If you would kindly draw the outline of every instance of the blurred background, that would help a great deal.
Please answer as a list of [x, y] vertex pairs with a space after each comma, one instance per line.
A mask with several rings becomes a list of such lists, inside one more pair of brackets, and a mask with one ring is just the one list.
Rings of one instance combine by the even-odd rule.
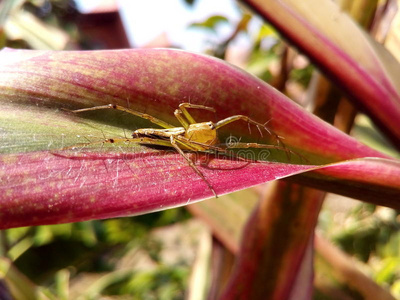
[[[0, 261], [14, 277], [14, 286], [21, 295], [40, 295], [47, 299], [158, 299], [217, 299], [233, 266], [234, 256], [229, 238], [239, 240], [242, 227], [266, 186], [251, 189], [185, 207], [137, 217], [94, 221], [70, 224], [11, 229], [0, 232], [0, 255], [6, 259]], [[172, 47], [216, 56], [242, 68], [272, 85], [309, 110], [319, 109], [316, 97], [316, 77], [321, 76], [308, 59], [289, 46], [272, 27], [233, 0], [148, 0], [144, 1], [114, 0], [13, 0], [1, 0], [0, 5], [0, 47], [48, 50], [86, 50], [155, 47]], [[321, 238], [332, 241], [326, 243], [327, 248], [339, 251], [335, 255], [358, 267], [375, 281], [400, 299], [400, 216], [398, 211], [363, 203], [335, 195], [329, 195], [322, 210], [317, 231]], [[343, 275], [337, 268], [335, 259], [322, 249], [316, 249], [315, 299], [361, 299], [350, 278]], [[363, 19], [358, 20], [378, 41], [385, 42], [389, 49], [399, 43], [399, 16], [396, 1], [364, 1], [374, 6], [370, 11], [363, 8]], [[331, 120], [335, 125], [368, 145], [392, 155], [396, 153], [366, 117], [344, 103], [347, 121]], [[4, 280], [0, 280], [0, 299], [12, 299], [2, 295], [14, 294]], [[348, 12], [352, 14], [351, 4], [358, 1], [346, 1]], [[400, 57], [399, 52], [393, 51], [394, 56]], [[354, 4], [352, 12], [359, 12]]]

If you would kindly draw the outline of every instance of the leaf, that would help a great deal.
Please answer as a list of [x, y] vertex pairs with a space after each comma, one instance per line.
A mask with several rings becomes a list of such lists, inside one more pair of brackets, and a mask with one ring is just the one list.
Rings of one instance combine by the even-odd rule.
[[[263, 149], [243, 152], [251, 158], [265, 161], [257, 163], [198, 153], [187, 153], [219, 195], [316, 168], [315, 164], [319, 164], [367, 156], [386, 158], [386, 156], [363, 145], [303, 110], [280, 93], [256, 78], [219, 60], [210, 57], [169, 49], [142, 49], [136, 50], [71, 52], [31, 51], [1, 51], [0, 56], [0, 131], [1, 137], [0, 176], [0, 223], [2, 228], [78, 221], [140, 214], [182, 205], [210, 197], [212, 193], [205, 183], [175, 151], [154, 149], [129, 143], [102, 145], [105, 139], [129, 136], [133, 129], [156, 126], [148, 121], [116, 111], [98, 110], [77, 115], [65, 110], [109, 104], [116, 104], [143, 112], [178, 126], [173, 113], [180, 103], [185, 102], [208, 105], [216, 109], [216, 113], [201, 110], [190, 110], [197, 121], [217, 121], [236, 114], [246, 115], [261, 123], [268, 121], [268, 129], [282, 137], [285, 147], [299, 153], [288, 156], [286, 152], [278, 149]], [[387, 162], [375, 167], [382, 179], [391, 176], [391, 180], [372, 187], [380, 197], [372, 200], [397, 208], [399, 168], [397, 163]], [[257, 129], [250, 127], [244, 122], [237, 122], [218, 131], [221, 141], [232, 139], [278, 145], [276, 137], [266, 132], [261, 136]], [[326, 170], [312, 176], [323, 182], [332, 182], [332, 175]], [[344, 194], [343, 186], [350, 190], [354, 187], [337, 180], [335, 190]], [[358, 195], [362, 189], [371, 190], [367, 179], [358, 183]], [[356, 164], [356, 171], [363, 176], [363, 164]], [[314, 165], [293, 164], [307, 161], [299, 159], [300, 155]], [[343, 166], [339, 165], [334, 176], [343, 176], [340, 171]]]
[[[290, 184], [280, 181], [270, 186], [267, 195], [263, 197], [253, 211], [243, 231], [241, 247], [237, 262], [229, 283], [221, 299], [261, 299], [268, 295], [268, 299], [288, 299], [292, 295], [293, 299], [310, 299], [312, 291], [311, 285], [312, 271], [312, 236], [320, 209], [323, 195], [320, 191], [294, 184]], [[298, 273], [301, 268], [304, 273], [301, 281]], [[307, 195], [307, 201], [303, 201], [303, 195]], [[298, 286], [302, 280], [302, 288]]]
[[210, 17], [206, 20], [202, 22], [196, 22], [191, 24], [190, 27], [194, 28], [198, 27], [199, 28], [203, 28], [211, 30], [214, 33], [216, 33], [216, 27], [220, 24], [225, 23], [229, 23], [228, 19], [226, 17], [217, 15], [216, 16], [212, 16]]
[[278, 1], [274, 0], [245, 0], [244, 2], [250, 6], [276, 28], [283, 35], [307, 55], [352, 97], [361, 109], [365, 111], [391, 140], [396, 147], [400, 149], [400, 128], [397, 123], [400, 118], [400, 97], [399, 93], [400, 81], [400, 67], [398, 62], [379, 44], [371, 39], [348, 15], [341, 11], [333, 1], [325, 0], [307, 0], [303, 1], [291, 0]]
[[[4, 8], [4, 15], [8, 18], [3, 18], [4, 22], [4, 30], [6, 35], [9, 40], [23, 40], [31, 47], [35, 49], [45, 49], [60, 50], [65, 49], [69, 41], [69, 36], [63, 31], [58, 28], [45, 23], [34, 15], [21, 7], [24, 5], [23, 1], [7, 1]], [[0, 28], [2, 24], [2, 16], [0, 16]]]
[[[193, 115], [196, 119], [217, 121], [236, 114], [243, 114], [261, 123], [268, 122], [268, 128], [284, 138], [285, 145], [307, 156], [308, 161], [316, 164], [367, 156], [387, 157], [365, 146], [305, 111], [274, 89], [260, 80], [232, 66], [214, 58], [181, 51], [165, 49], [141, 49], [135, 50], [64, 52], [38, 51], [3, 51], [0, 56], [0, 100], [7, 112], [2, 115], [11, 115], [0, 125], [7, 130], [2, 137], [9, 140], [21, 131], [25, 134], [26, 128], [20, 128], [20, 117], [24, 120], [35, 136], [65, 132], [65, 136], [71, 137], [73, 131], [75, 140], [80, 133], [102, 136], [102, 126], [109, 125], [105, 130], [113, 130], [113, 134], [121, 127], [131, 126], [131, 129], [153, 125], [136, 117], [132, 118], [121, 113], [98, 111], [77, 116], [59, 109], [64, 108], [72, 109], [109, 104], [116, 104], [149, 114], [179, 127], [173, 113], [180, 103], [185, 102], [203, 104], [214, 107], [217, 113], [201, 111], [193, 111]], [[255, 141], [264, 141], [255, 127], [249, 134], [249, 126], [244, 122], [237, 122], [220, 130], [221, 141], [230, 137], [245, 138]], [[44, 144], [39, 147], [31, 140], [16, 139], [16, 143], [24, 144], [28, 143], [32, 150], [50, 150], [49, 146]], [[264, 138], [271, 143], [278, 143], [275, 139], [264, 132]], [[1, 152], [19, 152], [6, 146]], [[63, 130], [53, 128], [60, 122], [64, 124]], [[31, 118], [35, 114], [47, 119], [45, 124], [40, 118]], [[62, 141], [52, 141], [58, 145]], [[280, 151], [275, 151], [273, 155], [278, 155]], [[88, 141], [80, 139], [80, 143]], [[120, 136], [124, 136], [121, 129]]]
[[55, 299], [54, 295], [52, 295], [49, 291], [37, 286], [31, 281], [21, 272], [15, 267], [9, 259], [2, 257], [0, 260], [0, 277], [2, 280], [2, 296], [6, 299], [24, 299], [28, 300], [32, 299]]
[[[250, 223], [254, 224], [254, 214], [263, 215], [263, 221], [274, 220], [280, 226], [266, 226], [271, 232], [255, 241], [261, 244], [270, 233], [277, 239], [271, 242], [279, 252], [280, 257], [288, 258], [281, 260], [282, 268], [268, 268], [269, 272], [266, 281], [281, 278], [280, 283], [290, 280], [298, 266], [294, 264], [289, 268], [285, 267], [290, 262], [294, 263], [297, 261], [291, 255], [296, 256], [300, 253], [293, 250], [292, 239], [298, 242], [295, 247], [304, 248], [302, 239], [288, 236], [284, 231], [294, 225], [290, 223], [301, 220], [302, 215], [307, 219], [307, 208], [309, 212], [308, 226], [312, 226], [311, 217], [316, 217], [315, 208], [319, 204], [315, 191], [303, 192], [303, 205], [296, 207], [294, 202], [292, 207], [283, 201], [277, 202], [276, 190], [271, 194], [271, 186], [276, 184], [268, 184], [267, 190], [265, 186], [260, 186], [261, 195], [256, 195], [253, 189], [249, 189], [222, 197], [213, 201], [203, 201], [187, 207], [196, 216], [206, 222], [213, 233], [223, 245], [236, 255], [239, 255], [239, 244], [242, 235], [242, 250], [247, 245], [254, 242], [254, 233], [243, 235], [242, 231], [246, 221], [253, 211]], [[315, 250], [320, 257], [322, 256], [329, 265], [336, 270], [338, 274], [334, 274], [328, 269], [329, 274], [343, 284], [349, 285], [360, 294], [369, 295], [371, 299], [393, 299], [387, 290], [377, 284], [357, 268], [359, 262], [355, 264], [354, 260], [346, 256], [320, 236], [316, 234], [314, 244]], [[307, 251], [301, 267], [302, 273], [297, 273], [296, 287], [300, 285], [299, 292], [292, 291], [291, 295], [293, 299], [309, 292], [308, 287], [312, 280], [307, 272], [312, 271], [310, 267], [309, 255], [312, 247], [307, 246]], [[277, 264], [278, 255], [267, 255], [265, 260], [260, 260], [258, 265], [261, 270], [266, 267], [260, 264]], [[274, 197], [271, 201], [271, 208], [264, 204], [266, 210], [262, 212], [253, 209], [264, 206], [258, 205], [258, 199], [264, 202], [267, 197]], [[297, 230], [291, 234], [303, 236], [305, 231], [313, 232], [305, 226], [296, 226]], [[249, 277], [248, 269], [236, 270], [236, 278], [246, 273]], [[286, 185], [280, 182], [280, 188], [279, 195], [283, 195]], [[304, 202], [304, 196], [315, 197], [313, 202], [308, 198]], [[231, 292], [235, 292], [241, 285], [236, 285]], [[246, 267], [243, 261], [247, 258], [244, 254], [241, 266]], [[250, 258], [254, 261], [254, 254], [249, 254]], [[262, 252], [253, 245], [252, 249]], [[317, 266], [317, 278], [320, 271]], [[282, 241], [283, 235], [287, 244]], [[271, 251], [267, 246], [264, 250]], [[251, 280], [245, 282], [251, 285]], [[267, 293], [272, 298], [273, 293]], [[273, 291], [279, 292], [277, 288]], [[260, 222], [260, 227], [264, 223]], [[253, 227], [253, 231], [258, 230]]]
[[[0, 164], [1, 175], [0, 228], [21, 226], [60, 223], [141, 214], [191, 203], [212, 196], [212, 192], [203, 181], [177, 153], [160, 152], [136, 153], [111, 153], [107, 154], [89, 153], [70, 157], [48, 152], [38, 152], [4, 155]], [[309, 167], [292, 165], [284, 166], [272, 163], [260, 164], [248, 164], [247, 162], [222, 159], [211, 159], [201, 170], [219, 195], [260, 183], [266, 180], [272, 180]]]
[[396, 209], [400, 209], [400, 162], [397, 160], [389, 160], [374, 158], [363, 158], [329, 165], [322, 167], [317, 170], [289, 178], [292, 180], [313, 187], [337, 193], [376, 204], [391, 207]]

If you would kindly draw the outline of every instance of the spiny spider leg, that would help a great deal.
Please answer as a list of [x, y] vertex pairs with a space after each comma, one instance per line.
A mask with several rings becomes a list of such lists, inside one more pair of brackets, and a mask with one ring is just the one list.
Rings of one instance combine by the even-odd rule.
[[233, 145], [227, 145], [226, 143], [227, 149], [242, 149], [253, 148], [268, 149], [272, 149], [285, 151], [285, 152], [288, 156], [290, 159], [289, 155], [293, 154], [297, 156], [302, 160], [303, 160], [307, 162], [309, 161], [302, 155], [301, 154], [282, 146], [270, 145], [254, 143], [237, 143]]
[[152, 116], [148, 114], [139, 112], [119, 105], [112, 104], [108, 104], [108, 105], [97, 106], [93, 107], [75, 110], [72, 110], [73, 113], [78, 113], [87, 111], [91, 111], [105, 109], [113, 109], [122, 111], [142, 118], [150, 121], [151, 122], [164, 128], [172, 128], [176, 127], [166, 122]]
[[263, 124], [259, 123], [244, 115], [236, 115], [234, 116], [228, 117], [222, 120], [218, 121], [215, 125], [216, 129], [218, 129], [232, 122], [238, 121], [241, 120], [253, 125], [257, 127], [261, 134], [262, 137], [262, 134], [260, 128], [262, 128], [266, 131], [271, 135], [274, 136], [277, 141], [278, 145], [281, 143], [280, 137], [277, 134], [267, 127], [268, 122], [267, 122]]
[[[175, 139], [181, 143], [184, 147], [188, 147], [188, 143], [189, 145], [190, 143], [196, 145], [201, 146], [202, 149], [208, 149], [201, 151], [205, 153], [210, 153], [215, 154], [219, 152], [222, 153], [230, 155], [235, 153], [226, 150], [229, 150], [226, 148], [222, 148], [215, 145], [210, 145], [194, 141], [193, 141], [182, 136], [175, 136]], [[195, 147], [191, 146], [195, 152], [197, 150]], [[244, 158], [235, 156], [237, 158], [245, 160]], [[209, 152], [207, 150], [211, 150], [215, 152]]]
[[218, 197], [214, 189], [210, 183], [207, 180], [202, 173], [194, 164], [185, 154], [179, 147], [177, 144], [175, 139], [174, 136], [171, 136], [170, 138], [170, 142], [173, 147], [177, 150], [180, 155], [184, 157], [187, 162], [191, 167], [206, 183], [209, 188], [213, 193], [216, 198], [218, 198]]
[[[236, 155], [231, 149], [238, 148], [259, 148], [281, 150], [285, 152], [289, 160], [292, 153], [302, 158], [303, 156], [285, 147], [281, 140], [281, 137], [267, 127], [268, 122], [261, 124], [244, 115], [237, 115], [226, 118], [215, 123], [210, 121], [198, 123], [190, 114], [187, 109], [203, 109], [215, 112], [214, 108], [202, 105], [198, 105], [189, 103], [181, 103], [174, 113], [178, 121], [181, 123], [182, 127], [175, 127], [170, 124], [145, 113], [138, 112], [129, 108], [111, 104], [75, 110], [71, 112], [77, 113], [102, 109], [116, 109], [148, 120], [165, 129], [146, 128], [138, 129], [134, 131], [131, 138], [127, 138], [124, 130], [125, 138], [105, 138], [100, 142], [91, 142], [85, 145], [103, 143], [128, 143], [132, 142], [144, 145], [155, 145], [169, 147], [173, 147], [187, 162], [194, 171], [202, 178], [213, 193], [217, 197], [215, 190], [202, 173], [183, 151], [186, 150], [194, 152], [213, 153], [222, 153], [225, 155], [236, 157], [242, 160], [249, 161], [248, 159]], [[250, 125], [256, 126], [262, 137], [262, 128], [270, 135], [276, 139], [277, 145], [269, 145], [254, 143], [241, 143], [240, 140], [234, 144], [219, 144], [217, 129], [218, 129], [228, 124], [240, 120], [247, 122], [250, 131]]]
[[180, 141], [186, 148], [190, 143], [193, 144], [198, 145], [213, 151], [222, 153], [232, 155], [236, 158], [246, 160], [248, 159], [238, 156], [232, 152], [226, 150], [233, 149], [241, 149], [239, 148], [245, 149], [252, 148], [269, 149], [280, 150], [285, 152], [290, 159], [290, 155], [293, 154], [297, 156], [302, 160], [308, 162], [308, 160], [301, 154], [282, 146], [253, 143], [243, 143], [239, 142], [234, 144], [228, 144], [209, 145], [190, 140], [184, 137], [180, 136], [175, 136], [176, 140]]

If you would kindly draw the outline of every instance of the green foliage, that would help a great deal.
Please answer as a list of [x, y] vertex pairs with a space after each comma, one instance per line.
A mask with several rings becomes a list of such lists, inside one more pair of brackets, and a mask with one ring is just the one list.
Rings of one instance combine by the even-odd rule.
[[331, 214], [327, 209], [323, 210], [320, 220], [320, 227], [326, 232], [327, 236], [331, 239], [346, 252], [356, 257], [371, 266], [369, 270], [377, 283], [387, 287], [392, 287], [394, 295], [400, 279], [400, 247], [400, 213], [388, 208], [379, 207], [369, 204], [362, 203], [357, 205], [345, 215], [345, 223], [337, 223], [334, 219], [335, 215]]
[[[6, 238], [8, 250], [3, 243], [2, 253], [14, 259], [14, 265], [38, 285], [51, 284], [53, 293], [59, 295], [68, 292], [68, 278], [77, 274], [106, 272], [109, 274], [107, 279], [93, 284], [89, 290], [88, 294], [121, 295], [126, 293], [141, 299], [183, 299], [184, 284], [190, 271], [187, 264], [171, 265], [166, 265], [160, 256], [163, 245], [151, 238], [150, 231], [155, 228], [181, 222], [189, 218], [188, 212], [182, 208], [178, 208], [156, 213], [130, 218], [124, 218], [45, 226], [18, 228], [6, 230]], [[159, 266], [148, 269], [127, 271], [121, 272], [118, 266], [120, 262], [132, 249], [141, 249]]]
[[294, 80], [293, 81], [298, 83], [304, 87], [308, 86], [310, 82], [312, 74], [313, 73], [315, 69], [313, 65], [309, 64], [307, 64], [307, 65], [301, 68], [296, 68], [292, 69], [289, 76], [290, 80]]
[[228, 19], [226, 17], [222, 16], [212, 16], [202, 22], [196, 22], [191, 24], [190, 27], [197, 28], [201, 28], [209, 30], [215, 34], [217, 33], [217, 29], [215, 28], [221, 24], [225, 24], [229, 23]]
[[276, 50], [278, 46], [268, 50], [263, 50], [262, 48], [258, 47], [253, 50], [249, 59], [248, 64], [246, 68], [247, 71], [255, 75], [259, 78], [267, 82], [271, 82], [273, 78], [270, 68], [273, 63], [277, 63], [279, 59], [279, 55]]
[[154, 300], [160, 299], [169, 300], [182, 299], [184, 298], [185, 284], [189, 275], [187, 267], [181, 266], [174, 266], [170, 267], [166, 266], [161, 266], [153, 271], [145, 271], [135, 274], [123, 283], [109, 288], [110, 292], [114, 291], [115, 294], [130, 295], [137, 299]]

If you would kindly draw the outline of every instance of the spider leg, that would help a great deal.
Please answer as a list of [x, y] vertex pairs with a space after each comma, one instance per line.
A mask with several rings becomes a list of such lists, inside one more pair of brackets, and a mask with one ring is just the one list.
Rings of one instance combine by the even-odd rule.
[[[161, 146], [172, 147], [177, 150], [180, 155], [183, 156], [190, 166], [206, 183], [217, 199], [218, 197], [214, 189], [201, 172], [185, 154], [177, 144], [173, 136], [171, 136], [169, 140], [156, 139], [147, 137], [133, 138], [111, 138], [100, 141], [91, 142], [79, 144], [80, 149], [90, 145], [110, 143], [110, 144], [126, 142], [131, 142], [141, 144], [154, 145]], [[197, 151], [196, 146], [190, 146], [190, 142], [183, 140], [184, 141], [179, 141], [183, 146], [189, 150]], [[64, 147], [62, 150], [76, 149], [77, 145], [68, 147]]]
[[222, 148], [215, 145], [210, 145], [194, 141], [192, 141], [182, 136], [175, 136], [176, 140], [186, 147], [188, 147], [188, 145], [192, 144], [192, 149], [189, 149], [195, 151], [199, 151], [198, 146], [196, 149], [195, 145], [200, 146], [202, 152], [208, 153], [210, 153], [206, 151], [209, 150], [213, 151], [212, 154], [216, 154], [221, 153], [226, 156], [228, 157], [237, 159], [243, 161], [249, 162], [249, 160], [248, 159], [237, 155], [232, 151], [226, 148]]
[[281, 139], [282, 138], [269, 128], [268, 129], [267, 125], [269, 121], [263, 124], [257, 122], [247, 116], [243, 115], [236, 115], [229, 117], [219, 121], [215, 124], [216, 129], [218, 129], [230, 123], [241, 120], [247, 122], [250, 130], [250, 124], [256, 126], [262, 137], [261, 127], [262, 128], [270, 134], [268, 135], [274, 136], [276, 140], [278, 145], [283, 144], [281, 140]]
[[184, 157], [187, 162], [190, 166], [203, 180], [207, 185], [209, 188], [213, 193], [216, 198], [218, 198], [218, 197], [214, 189], [201, 172], [193, 163], [178, 146], [175, 139], [173, 135], [171, 135], [170, 138], [170, 145], [175, 148], [182, 157]]
[[280, 150], [285, 151], [288, 156], [289, 160], [290, 159], [290, 155], [293, 154], [297, 156], [303, 161], [303, 160], [307, 162], [308, 162], [307, 158], [306, 158], [302, 155], [301, 154], [289, 149], [285, 147], [274, 145], [270, 145], [254, 143], [235, 143], [234, 145], [230, 145], [226, 144], [226, 148], [228, 149], [239, 148], [245, 149], [250, 148], [256, 148], [269, 149]]
[[[125, 143], [129, 143], [131, 142], [139, 144], [145, 144], [159, 146], [171, 147], [171, 144], [169, 140], [155, 139], [147, 137], [142, 137], [138, 138], [111, 138], [105, 139], [101, 141], [96, 141], [85, 143], [78, 144], [81, 148], [81, 149], [87, 146], [99, 144], [102, 144], [102, 147], [104, 144]], [[73, 146], [65, 147], [60, 150], [63, 150], [76, 149], [78, 145], [74, 145]]]
[[201, 109], [208, 110], [214, 112], [216, 112], [214, 108], [202, 105], [198, 105], [189, 103], [181, 103], [174, 113], [175, 116], [185, 129], [187, 129], [188, 128], [190, 124], [194, 124], [197, 123], [187, 110], [187, 108]]
[[139, 112], [119, 105], [112, 104], [108, 104], [108, 105], [97, 106], [93, 107], [75, 110], [72, 110], [73, 113], [78, 113], [87, 111], [91, 111], [103, 109], [113, 109], [122, 111], [142, 118], [150, 121], [151, 122], [164, 128], [171, 128], [176, 127], [170, 124], [152, 116], [148, 114]]

